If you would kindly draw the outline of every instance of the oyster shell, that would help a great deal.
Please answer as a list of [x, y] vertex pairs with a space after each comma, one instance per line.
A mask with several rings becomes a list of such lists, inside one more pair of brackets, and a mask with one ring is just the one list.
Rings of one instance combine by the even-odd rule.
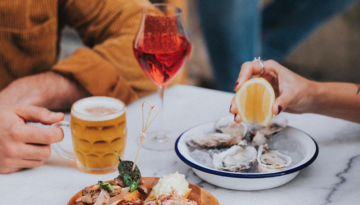
[[270, 123], [267, 127], [260, 125], [256, 124], [249, 126], [249, 130], [250, 134], [254, 135], [258, 132], [266, 136], [269, 136], [281, 131], [282, 130], [287, 126], [288, 122], [288, 121], [285, 117], [281, 116], [277, 116], [273, 118]]
[[216, 169], [226, 171], [238, 172], [242, 172], [250, 168], [252, 164], [256, 161], [257, 152], [255, 148], [251, 146], [246, 146], [246, 141], [242, 141], [241, 140], [240, 145], [235, 145], [228, 149], [220, 153], [216, 153], [213, 155], [213, 159], [212, 163]]
[[264, 173], [275, 172], [279, 171], [284, 170], [289, 167], [292, 161], [292, 159], [288, 156], [279, 152], [279, 151], [269, 149], [267, 144], [266, 144], [259, 146], [257, 160], [258, 163], [257, 168], [258, 166], [258, 171]]
[[216, 149], [227, 148], [237, 144], [241, 141], [241, 137], [233, 137], [232, 135], [224, 133], [214, 133], [206, 135], [199, 133], [200, 134], [195, 134], [189, 137], [186, 141], [189, 146], [194, 147], [200, 149], [211, 149], [218, 148]]
[[215, 123], [215, 127], [216, 131], [223, 133], [226, 133], [231, 135], [234, 137], [240, 137], [242, 140], [245, 136], [247, 131], [245, 125], [242, 123], [238, 123], [234, 122], [233, 117], [225, 117], [220, 119]]

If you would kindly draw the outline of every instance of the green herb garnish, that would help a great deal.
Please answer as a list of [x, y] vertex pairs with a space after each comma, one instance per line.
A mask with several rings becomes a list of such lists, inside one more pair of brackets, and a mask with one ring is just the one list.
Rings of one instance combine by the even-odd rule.
[[127, 186], [130, 188], [130, 192], [132, 192], [136, 190], [140, 182], [141, 174], [137, 166], [136, 165], [133, 171], [132, 170], [133, 162], [131, 161], [122, 161], [119, 156], [117, 152], [116, 153], [116, 154], [119, 160], [118, 168], [119, 172], [121, 178], [125, 184]]
[[114, 192], [113, 185], [113, 183], [109, 182], [98, 181], [98, 185], [99, 184], [101, 189], [105, 190], [112, 193]]

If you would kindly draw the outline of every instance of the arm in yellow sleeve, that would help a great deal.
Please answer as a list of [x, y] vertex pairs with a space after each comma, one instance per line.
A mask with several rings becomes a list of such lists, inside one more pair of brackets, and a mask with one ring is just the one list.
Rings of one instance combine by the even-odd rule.
[[151, 4], [146, 0], [94, 0], [90, 1], [86, 0], [65, 0], [60, 3], [59, 14], [59, 21], [63, 21], [78, 31], [84, 43], [88, 48], [82, 48], [66, 59], [54, 65], [52, 69], [66, 76], [73, 78], [92, 95], [104, 95], [118, 98], [122, 100], [126, 103], [130, 103], [137, 98], [150, 93], [156, 90], [155, 86], [147, 77], [141, 69], [134, 56], [133, 51], [133, 42], [140, 24], [142, 15], [142, 9]]

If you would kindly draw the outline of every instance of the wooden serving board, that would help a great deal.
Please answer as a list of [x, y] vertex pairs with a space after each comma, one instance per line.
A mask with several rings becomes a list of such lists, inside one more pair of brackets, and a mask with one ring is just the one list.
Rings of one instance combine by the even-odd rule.
[[[216, 198], [210, 193], [204, 189], [196, 185], [190, 184], [189, 183], [189, 188], [193, 189], [192, 190], [188, 198], [188, 199], [196, 201], [199, 205], [220, 205]], [[147, 187], [149, 188], [149, 192], [150, 192], [152, 187], [156, 185], [159, 179], [160, 178], [152, 177], [142, 177], [142, 179]], [[75, 200], [82, 196], [82, 191], [80, 191], [72, 197], [68, 203], [68, 205], [83, 205], [83, 203], [82, 202], [76, 203]], [[108, 182], [113, 182], [113, 180], [112, 180]]]

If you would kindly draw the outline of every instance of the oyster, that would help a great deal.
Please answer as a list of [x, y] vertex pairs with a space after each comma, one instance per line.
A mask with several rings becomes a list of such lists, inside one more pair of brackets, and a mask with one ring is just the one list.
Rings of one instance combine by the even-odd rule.
[[213, 155], [213, 159], [212, 163], [216, 169], [226, 171], [238, 172], [242, 172], [250, 168], [252, 164], [256, 161], [257, 152], [255, 148], [251, 146], [246, 146], [246, 141], [242, 141], [238, 144], [240, 145], [235, 145], [228, 149], [220, 153], [216, 153]]
[[233, 117], [225, 117], [220, 119], [215, 123], [215, 127], [216, 131], [229, 134], [234, 137], [238, 137], [242, 139], [243, 139], [246, 133], [246, 128], [244, 124], [242, 123], [237, 123], [233, 121]]
[[230, 147], [237, 144], [241, 141], [241, 137], [233, 137], [232, 135], [224, 133], [214, 133], [206, 135], [199, 133], [200, 134], [195, 134], [189, 137], [186, 141], [189, 146], [194, 147], [200, 149], [212, 149], [216, 148], [218, 149]]
[[287, 125], [288, 122], [286, 118], [281, 116], [275, 116], [271, 121], [269, 125], [270, 126], [265, 127], [261, 125], [256, 124], [252, 125], [249, 126], [250, 139], [253, 146], [259, 146], [264, 144], [268, 141], [271, 136], [279, 132], [284, 129]]
[[266, 127], [261, 125], [255, 124], [250, 126], [249, 129], [250, 134], [254, 135], [258, 132], [266, 136], [269, 136], [276, 133], [281, 131], [282, 130], [287, 126], [288, 122], [288, 121], [285, 117], [281, 116], [276, 116], [271, 120], [269, 125]]
[[288, 156], [279, 152], [279, 151], [269, 149], [267, 144], [266, 144], [259, 146], [257, 160], [258, 163], [257, 168], [258, 166], [258, 171], [263, 173], [274, 172], [284, 170], [289, 167], [292, 161], [292, 159]]
[[256, 132], [256, 133], [252, 140], [252, 145], [255, 146], [260, 146], [266, 143], [267, 143], [268, 139], [269, 138], [260, 132]]

